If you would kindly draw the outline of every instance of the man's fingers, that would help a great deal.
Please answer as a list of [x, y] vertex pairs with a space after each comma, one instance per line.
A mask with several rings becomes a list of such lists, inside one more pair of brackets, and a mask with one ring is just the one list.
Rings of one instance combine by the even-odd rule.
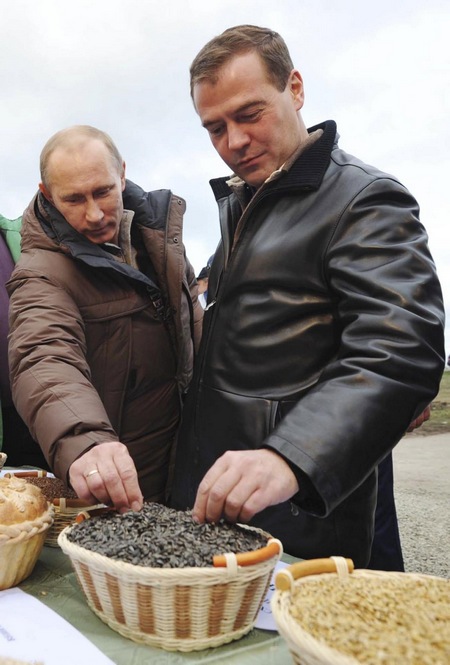
[[99, 470], [97, 474], [93, 475], [89, 475], [85, 476], [85, 481], [87, 489], [91, 496], [95, 499], [94, 503], [102, 503], [106, 505], [112, 505], [111, 497], [105, 485], [102, 475]]
[[[269, 505], [269, 501], [267, 497], [265, 497], [263, 492], [259, 488], [254, 491], [243, 501], [239, 507], [239, 512], [237, 512], [233, 509], [234, 518], [229, 521], [247, 523], [258, 513]], [[225, 516], [227, 516], [227, 506], [225, 509]]]
[[99, 465], [99, 474], [87, 479], [88, 485], [94, 484], [94, 486], [97, 491], [91, 490], [97, 497], [103, 497], [103, 502], [113, 506], [120, 512], [125, 509], [129, 508], [128, 499], [121, 477], [116, 467], [113, 463], [108, 461], [106, 464]]
[[257, 499], [261, 496], [261, 492], [257, 485], [254, 477], [250, 476], [246, 476], [243, 474], [223, 500], [222, 514], [229, 522], [247, 521], [253, 517], [255, 513], [263, 508], [262, 502]]
[[136, 470], [133, 462], [125, 446], [119, 442], [107, 442], [94, 447], [73, 463], [70, 469], [70, 482], [80, 498], [90, 501], [94, 498], [94, 503], [104, 503], [112, 506], [121, 513], [129, 509], [138, 510], [142, 507], [143, 497], [140, 489]]
[[193, 519], [200, 523], [207, 521], [212, 522], [216, 522], [221, 518], [225, 496], [220, 489], [215, 488], [214, 482], [205, 476], [198, 489], [195, 503], [192, 511]]
[[[122, 509], [141, 510], [143, 503], [143, 496], [139, 484], [136, 470], [131, 458], [127, 452], [129, 458], [125, 461], [115, 459], [116, 467], [121, 484], [111, 485], [110, 495], [113, 500], [114, 505], [117, 505], [118, 499], [123, 501]], [[119, 495], [116, 500], [115, 493], [120, 487]]]
[[415, 420], [411, 422], [406, 431], [409, 433], [418, 428], [431, 417], [431, 410], [430, 406], [427, 406], [424, 410]]
[[207, 521], [212, 522], [216, 522], [221, 519], [224, 509], [225, 501], [232, 490], [240, 480], [240, 474], [234, 467], [229, 467], [226, 461], [222, 456], [213, 465], [207, 472], [199, 486], [196, 499], [193, 510], [193, 518], [200, 523]]
[[198, 489], [196, 500], [193, 510], [193, 518], [200, 522], [217, 522], [223, 517], [232, 522], [237, 522], [241, 515], [250, 515], [253, 509], [253, 503], [259, 505], [257, 501], [248, 503], [257, 488], [256, 477], [252, 474], [246, 474], [241, 464], [229, 463], [228, 456], [217, 461], [206, 474]]
[[104, 463], [99, 464], [99, 474], [87, 479], [90, 486], [89, 481], [93, 482], [98, 489], [98, 492], [93, 492], [97, 496], [103, 496], [107, 498], [104, 502], [114, 506], [120, 512], [124, 512], [130, 509], [135, 509], [139, 510], [142, 506], [142, 495], [139, 486], [136, 472], [134, 467], [127, 470], [122, 469], [121, 459], [113, 458]]
[[266, 507], [287, 500], [299, 490], [295, 475], [283, 458], [274, 452], [266, 449], [250, 451], [229, 451], [219, 458], [207, 473], [199, 486], [192, 516], [199, 522], [216, 521], [223, 517], [230, 521], [247, 521]]

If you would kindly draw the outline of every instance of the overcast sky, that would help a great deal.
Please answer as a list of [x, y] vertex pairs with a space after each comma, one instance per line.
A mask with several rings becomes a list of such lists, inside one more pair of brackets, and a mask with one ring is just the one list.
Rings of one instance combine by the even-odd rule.
[[275, 29], [285, 38], [295, 64], [303, 76], [306, 94], [303, 116], [308, 127], [330, 118], [337, 120], [341, 148], [398, 177], [418, 199], [443, 288], [447, 312], [447, 355], [450, 351], [450, 227], [449, 223], [450, 129], [450, 50], [449, 45], [450, 3], [446, 0], [269, 0], [33, 0], [0, 0], [0, 81], [3, 96], [0, 108], [0, 213], [12, 219], [21, 215], [36, 189], [39, 180], [38, 157], [45, 142], [55, 131], [73, 124], [92, 124], [110, 133], [127, 163], [127, 176], [146, 189], [169, 188], [187, 200], [184, 234], [186, 249], [197, 273], [215, 248], [219, 238], [216, 205], [207, 180], [229, 172], [213, 149], [194, 111], [189, 96], [189, 66], [199, 49], [212, 37], [233, 25], [250, 22]]

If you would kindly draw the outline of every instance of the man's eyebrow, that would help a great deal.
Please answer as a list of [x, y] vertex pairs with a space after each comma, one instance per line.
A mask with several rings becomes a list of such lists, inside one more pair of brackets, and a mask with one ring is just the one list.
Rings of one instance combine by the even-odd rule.
[[[82, 198], [85, 194], [81, 192], [67, 192], [69, 193], [62, 194], [60, 198], [64, 201], [73, 198]], [[111, 184], [106, 184], [96, 188], [93, 192], [94, 195], [104, 191], [110, 191], [115, 187], [115, 183], [109, 183]]]
[[71, 192], [73, 193], [69, 193], [61, 195], [61, 200], [68, 200], [68, 199], [81, 196], [80, 194], [76, 192]]
[[[244, 104], [239, 107], [233, 111], [232, 115], [238, 115], [246, 112], [250, 110], [255, 107], [259, 107], [265, 105], [266, 102], [263, 100], [254, 100]], [[202, 126], [206, 129], [211, 126], [221, 122], [220, 118], [216, 120], [212, 119], [213, 120], [207, 120], [204, 122], [202, 122]]]
[[109, 183], [111, 184], [106, 184], [98, 187], [95, 189], [93, 193], [98, 193], [106, 190], [110, 191], [111, 190], [115, 187], [115, 183]]

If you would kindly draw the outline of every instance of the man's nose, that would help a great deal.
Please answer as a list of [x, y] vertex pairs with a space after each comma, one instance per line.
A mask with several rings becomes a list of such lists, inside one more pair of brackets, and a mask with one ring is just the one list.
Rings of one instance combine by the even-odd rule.
[[250, 142], [250, 138], [248, 134], [243, 127], [238, 124], [228, 126], [228, 145], [230, 150], [239, 150], [246, 146]]
[[86, 203], [86, 220], [89, 222], [97, 222], [103, 219], [104, 214], [101, 208], [98, 203], [95, 199], [88, 199]]

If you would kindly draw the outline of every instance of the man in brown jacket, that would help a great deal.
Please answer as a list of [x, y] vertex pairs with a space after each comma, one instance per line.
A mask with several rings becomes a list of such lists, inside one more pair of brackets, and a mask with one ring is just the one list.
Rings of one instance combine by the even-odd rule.
[[148, 193], [125, 179], [125, 163], [109, 135], [89, 126], [75, 126], [56, 133], [46, 144], [41, 154], [41, 180], [39, 191], [24, 213], [22, 229], [22, 255], [7, 286], [11, 298], [9, 356], [13, 399], [30, 432], [39, 443], [54, 474], [70, 483], [81, 499], [114, 505], [119, 511], [141, 508], [143, 499], [164, 502], [170, 475], [169, 471], [180, 415], [182, 397], [191, 379], [194, 351], [200, 332], [202, 310], [197, 301], [196, 279], [182, 245], [182, 219], [186, 204], [167, 189]]

